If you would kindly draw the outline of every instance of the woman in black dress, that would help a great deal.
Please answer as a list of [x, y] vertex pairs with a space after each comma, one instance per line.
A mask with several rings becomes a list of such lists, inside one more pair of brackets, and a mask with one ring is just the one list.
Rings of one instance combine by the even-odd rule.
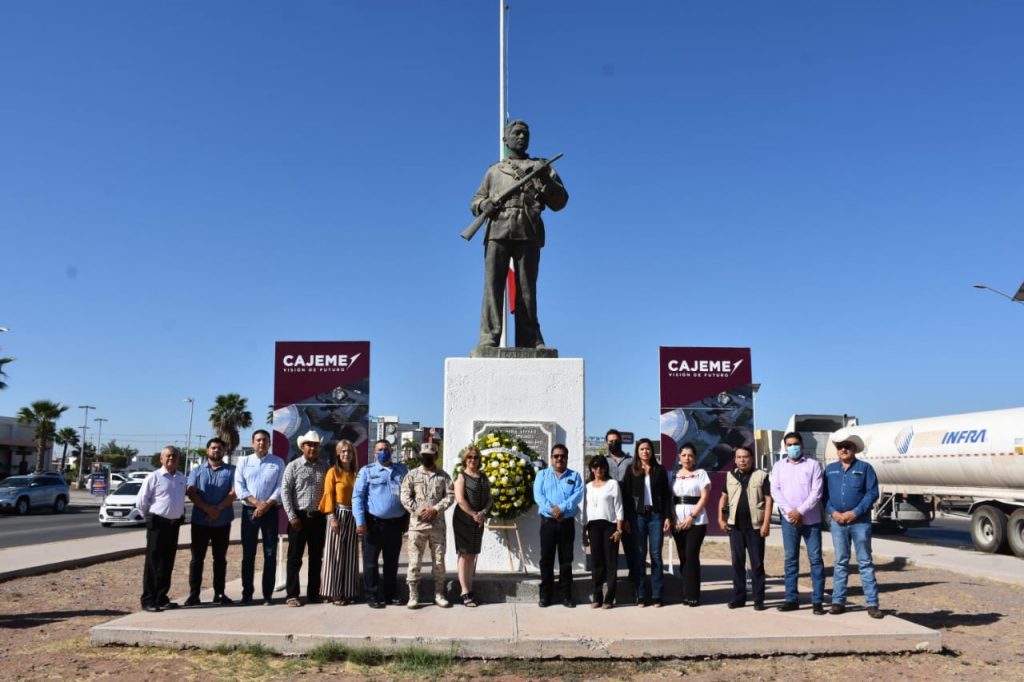
[[462, 469], [454, 483], [456, 506], [452, 519], [455, 544], [458, 557], [458, 574], [461, 587], [460, 599], [466, 607], [476, 607], [478, 603], [472, 591], [477, 557], [480, 553], [485, 521], [491, 506], [490, 481], [481, 471], [481, 451], [474, 445], [470, 445], [461, 453]]

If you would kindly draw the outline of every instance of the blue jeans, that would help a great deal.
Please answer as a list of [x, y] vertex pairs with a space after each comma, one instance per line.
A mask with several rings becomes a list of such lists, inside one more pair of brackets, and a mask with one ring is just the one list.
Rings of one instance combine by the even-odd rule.
[[[663, 528], [663, 520], [661, 514], [653, 511], [648, 514], [637, 514], [633, 535], [636, 541], [635, 549], [636, 573], [634, 581], [636, 586], [638, 602], [644, 599], [649, 595], [656, 600], [661, 599], [663, 586], [663, 564], [662, 560]], [[649, 585], [646, 575], [646, 559], [649, 554], [651, 565], [651, 571]]]
[[812, 586], [812, 604], [822, 604], [824, 596], [824, 568], [822, 554], [821, 524], [794, 526], [783, 516], [782, 523], [785, 559], [785, 601], [790, 602], [798, 602], [798, 586], [800, 541], [802, 537], [807, 550]]
[[851, 539], [855, 550], [864, 595], [867, 606], [879, 606], [878, 590], [872, 558], [871, 543], [871, 522], [862, 522], [842, 525], [833, 521], [831, 531], [835, 555], [832, 601], [833, 604], [845, 604]]

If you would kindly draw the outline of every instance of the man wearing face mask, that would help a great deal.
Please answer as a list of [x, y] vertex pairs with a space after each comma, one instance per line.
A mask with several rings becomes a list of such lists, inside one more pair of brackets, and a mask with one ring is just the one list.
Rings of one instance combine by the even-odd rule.
[[823, 472], [821, 464], [814, 459], [803, 457], [802, 438], [799, 433], [791, 432], [784, 435], [786, 457], [773, 467], [771, 477], [771, 497], [780, 511], [785, 557], [785, 602], [777, 608], [781, 611], [791, 611], [799, 608], [798, 592], [799, 554], [801, 538], [805, 543], [810, 569], [812, 584], [812, 606], [814, 615], [824, 615], [824, 570], [821, 547], [821, 498], [823, 486]]
[[454, 485], [448, 473], [436, 467], [437, 445], [433, 443], [422, 443], [420, 450], [421, 466], [411, 471], [401, 484], [401, 500], [403, 507], [411, 514], [408, 536], [408, 568], [407, 581], [409, 592], [408, 608], [413, 609], [419, 607], [418, 594], [422, 553], [428, 545], [432, 555], [432, 573], [435, 585], [435, 604], [447, 609], [450, 605], [444, 595], [446, 528], [444, 513], [454, 502]]
[[[364, 589], [368, 605], [372, 608], [384, 608], [388, 602], [396, 604], [395, 593], [398, 564], [403, 534], [408, 524], [408, 514], [401, 503], [401, 485], [409, 470], [401, 463], [392, 462], [390, 444], [385, 440], [378, 440], [375, 444], [375, 461], [359, 470], [353, 491], [352, 508], [357, 533], [363, 538], [363, 567]], [[380, 574], [380, 559], [383, 554], [383, 580]]]
[[[628, 493], [622, 487], [627, 471], [631, 468], [633, 460], [632, 456], [623, 452], [621, 433], [616, 429], [612, 428], [606, 432], [606, 443], [608, 455], [609, 478], [618, 482], [623, 500]], [[633, 532], [633, 527], [636, 523], [635, 514], [632, 518], [626, 517], [623, 523], [623, 531], [621, 537], [621, 544], [624, 560], [630, 576], [636, 585], [638, 571], [636, 567], [639, 560], [639, 554]]]

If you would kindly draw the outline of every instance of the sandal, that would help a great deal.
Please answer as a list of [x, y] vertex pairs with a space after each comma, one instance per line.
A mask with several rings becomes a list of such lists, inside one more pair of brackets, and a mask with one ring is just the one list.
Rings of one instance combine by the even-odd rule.
[[460, 595], [460, 601], [464, 606], [474, 608], [478, 606], [478, 605], [472, 592]]
[[345, 600], [341, 599], [336, 599], [331, 603], [336, 606], [342, 606], [346, 604]]
[[299, 598], [289, 598], [286, 602], [288, 607], [300, 607], [303, 605]]

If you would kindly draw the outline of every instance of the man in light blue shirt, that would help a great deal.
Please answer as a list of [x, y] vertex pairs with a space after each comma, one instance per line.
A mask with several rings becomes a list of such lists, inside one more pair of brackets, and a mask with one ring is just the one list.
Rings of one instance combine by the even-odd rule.
[[[368, 605], [372, 608], [384, 608], [387, 603], [400, 603], [395, 597], [398, 563], [403, 535], [408, 525], [409, 516], [401, 502], [401, 484], [409, 470], [403, 464], [392, 462], [390, 444], [385, 440], [378, 440], [375, 444], [375, 461], [359, 470], [353, 491], [352, 506], [357, 532], [363, 539], [363, 569], [364, 589]], [[383, 580], [382, 582], [378, 564], [383, 553]]]
[[282, 459], [270, 453], [271, 439], [268, 431], [261, 429], [254, 432], [252, 442], [255, 453], [240, 459], [235, 474], [235, 494], [242, 502], [242, 515], [241, 536], [243, 552], [241, 570], [243, 603], [251, 602], [254, 591], [254, 574], [257, 543], [261, 535], [264, 557], [262, 581], [263, 604], [270, 604], [275, 582], [275, 566], [278, 542], [279, 511], [281, 500], [281, 486], [285, 465]]
[[230, 605], [233, 601], [224, 594], [226, 575], [226, 558], [232, 521], [234, 517], [233, 503], [236, 498], [234, 492], [235, 467], [223, 462], [226, 445], [222, 439], [214, 437], [207, 441], [207, 461], [189, 472], [186, 494], [194, 505], [191, 520], [191, 558], [189, 574], [190, 593], [184, 606], [199, 606], [204, 563], [208, 547], [212, 546], [214, 602], [221, 605]]
[[575, 520], [584, 492], [583, 480], [580, 474], [567, 468], [568, 448], [563, 444], [556, 444], [551, 451], [549, 467], [538, 472], [534, 482], [533, 493], [541, 519], [540, 537], [541, 551], [540, 565], [541, 577], [539, 607], [546, 607], [551, 604], [554, 584], [554, 563], [556, 550], [559, 563], [559, 588], [562, 605], [571, 608], [575, 606], [572, 596], [572, 569], [575, 535]]

